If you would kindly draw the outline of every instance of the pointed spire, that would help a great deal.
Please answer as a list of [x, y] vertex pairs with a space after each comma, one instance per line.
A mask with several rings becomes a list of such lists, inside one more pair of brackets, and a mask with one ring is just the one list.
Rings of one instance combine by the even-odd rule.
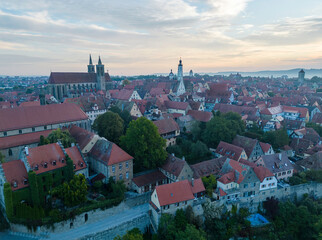
[[92, 60], [91, 55], [90, 53], [89, 64], [90, 65], [92, 65]]
[[102, 65], [101, 59], [99, 55], [98, 65]]

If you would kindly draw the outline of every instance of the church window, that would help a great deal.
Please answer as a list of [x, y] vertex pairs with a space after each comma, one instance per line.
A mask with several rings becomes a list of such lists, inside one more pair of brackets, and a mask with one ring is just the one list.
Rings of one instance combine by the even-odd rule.
[[22, 134], [22, 130], [19, 130], [19, 134]]
[[11, 149], [9, 149], [8, 152], [9, 156], [12, 156], [13, 154]]
[[33, 126], [32, 131], [33, 132], [35, 132], [35, 128]]
[[7, 132], [2, 133], [5, 135], [3, 136], [7, 136]]

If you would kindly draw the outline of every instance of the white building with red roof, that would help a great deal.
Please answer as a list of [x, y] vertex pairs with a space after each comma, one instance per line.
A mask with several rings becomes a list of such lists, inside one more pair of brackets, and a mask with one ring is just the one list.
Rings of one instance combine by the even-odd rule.
[[154, 222], [157, 226], [162, 213], [174, 214], [179, 209], [186, 209], [187, 206], [192, 206], [193, 202], [204, 195], [205, 188], [201, 179], [199, 178], [191, 181], [185, 180], [163, 185], [159, 186], [156, 186], [151, 196], [150, 206], [151, 212], [152, 210], [152, 215]]

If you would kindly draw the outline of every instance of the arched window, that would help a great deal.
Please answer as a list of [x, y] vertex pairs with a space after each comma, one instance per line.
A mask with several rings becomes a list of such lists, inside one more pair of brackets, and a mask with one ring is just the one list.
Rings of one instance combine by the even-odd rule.
[[13, 155], [12, 150], [10, 148], [8, 151], [8, 155], [11, 156]]

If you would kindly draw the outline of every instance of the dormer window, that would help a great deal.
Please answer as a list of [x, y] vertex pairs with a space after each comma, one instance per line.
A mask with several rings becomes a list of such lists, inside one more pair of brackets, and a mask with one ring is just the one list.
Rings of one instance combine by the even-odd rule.
[[47, 168], [48, 166], [48, 164], [46, 163], [44, 163], [44, 168]]
[[34, 169], [37, 171], [39, 169], [38, 165], [35, 165]]
[[18, 187], [18, 185], [16, 181], [13, 182], [13, 187], [16, 188]]
[[55, 160], [52, 162], [53, 166], [56, 166], [56, 160]]
[[24, 185], [27, 185], [28, 184], [28, 180], [26, 179], [24, 179]]
[[63, 164], [65, 160], [63, 159], [61, 159], [61, 161]]
[[74, 169], [76, 169], [76, 165], [74, 163], [73, 165]]
[[83, 162], [80, 162], [80, 166], [83, 167]]

